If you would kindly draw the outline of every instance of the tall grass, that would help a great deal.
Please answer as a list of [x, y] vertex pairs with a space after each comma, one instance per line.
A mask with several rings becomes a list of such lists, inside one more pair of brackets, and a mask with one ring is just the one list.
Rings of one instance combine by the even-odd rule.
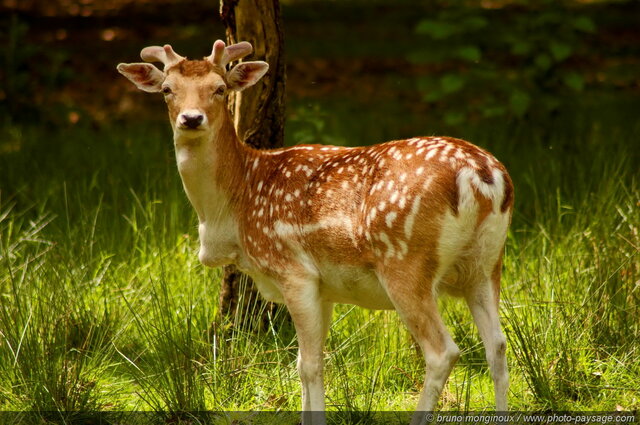
[[[297, 343], [292, 329], [277, 314], [257, 332], [216, 322], [219, 271], [206, 269], [197, 262], [196, 219], [181, 190], [166, 129], [154, 126], [101, 131], [78, 127], [57, 133], [4, 124], [0, 144], [0, 380], [0, 410], [34, 410], [50, 416], [54, 412], [70, 420], [84, 412], [102, 410], [147, 410], [160, 412], [165, 420], [205, 420], [195, 412], [206, 410], [298, 410], [300, 405], [300, 386], [295, 368]], [[615, 116], [565, 115], [543, 127], [507, 126], [471, 129], [455, 136], [467, 137], [495, 152], [508, 165], [516, 185], [517, 210], [508, 240], [504, 274], [502, 319], [508, 339], [511, 376], [510, 404], [517, 409], [638, 409], [640, 317], [639, 305], [640, 191], [637, 172], [639, 127]], [[394, 312], [374, 312], [348, 306], [337, 306], [326, 350], [327, 408], [340, 413], [336, 422], [376, 422], [374, 411], [412, 409], [418, 397], [424, 372], [421, 357], [404, 327]], [[491, 408], [493, 391], [479, 337], [464, 304], [447, 299], [440, 301], [444, 317], [463, 354], [446, 387], [441, 408], [461, 411]], [[296, 416], [279, 420], [296, 422]]]
[[516, 354], [516, 365], [524, 370], [527, 384], [533, 394], [549, 408], [564, 409], [575, 407], [587, 408], [594, 404], [613, 410], [618, 402], [612, 395], [625, 388], [633, 390], [634, 384], [628, 379], [639, 372], [637, 364], [629, 360], [638, 354], [637, 340], [640, 335], [638, 278], [640, 210], [638, 206], [639, 183], [633, 178], [627, 182], [621, 172], [627, 165], [627, 158], [613, 158], [613, 162], [604, 167], [603, 174], [598, 173], [598, 164], [591, 164], [594, 174], [610, 176], [592, 190], [565, 201], [559, 193], [549, 202], [558, 212], [537, 221], [535, 227], [519, 237], [512, 235], [510, 239], [511, 254], [506, 264], [507, 280], [517, 283], [507, 291], [505, 305], [508, 336]]
[[[114, 309], [105, 296], [104, 277], [110, 263], [106, 260], [78, 265], [72, 258], [59, 258], [54, 242], [45, 238], [44, 229], [54, 218], [46, 213], [34, 220], [27, 221], [23, 213], [19, 213], [9, 206], [4, 206], [0, 228], [2, 236], [0, 243], [3, 274], [2, 287], [2, 303], [0, 309], [0, 356], [1, 386], [0, 398], [5, 409], [27, 409], [45, 412], [66, 412], [89, 411], [104, 408], [112, 391], [99, 385], [110, 375], [114, 365], [110, 344], [116, 333]], [[78, 413], [67, 413], [72, 416]]]

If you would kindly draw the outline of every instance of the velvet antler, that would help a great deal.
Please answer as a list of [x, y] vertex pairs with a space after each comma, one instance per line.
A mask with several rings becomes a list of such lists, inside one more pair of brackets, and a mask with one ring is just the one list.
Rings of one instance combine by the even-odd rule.
[[221, 40], [218, 40], [214, 43], [211, 55], [206, 58], [209, 61], [215, 65], [219, 66], [224, 69], [228, 63], [229, 63], [242, 58], [250, 54], [253, 49], [250, 43], [245, 41], [225, 47], [225, 43]]
[[163, 47], [157, 46], [153, 46], [145, 47], [141, 52], [141, 57], [144, 61], [149, 62], [160, 62], [164, 64], [164, 70], [176, 64], [185, 59], [185, 58], [175, 53], [170, 45], [164, 45]]

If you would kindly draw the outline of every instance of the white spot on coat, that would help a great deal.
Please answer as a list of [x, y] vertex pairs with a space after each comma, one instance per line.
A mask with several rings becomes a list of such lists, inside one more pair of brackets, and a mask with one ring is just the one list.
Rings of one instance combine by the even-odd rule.
[[385, 255], [385, 257], [389, 258], [393, 257], [395, 253], [395, 249], [391, 241], [386, 233], [382, 232], [379, 234], [379, 238], [387, 247], [387, 251]]
[[386, 215], [385, 220], [387, 227], [391, 228], [393, 224], [393, 223], [397, 217], [397, 214], [394, 210]]
[[420, 207], [421, 195], [418, 195], [414, 200], [411, 209], [406, 217], [404, 227], [405, 237], [409, 240], [412, 234], [416, 216]]

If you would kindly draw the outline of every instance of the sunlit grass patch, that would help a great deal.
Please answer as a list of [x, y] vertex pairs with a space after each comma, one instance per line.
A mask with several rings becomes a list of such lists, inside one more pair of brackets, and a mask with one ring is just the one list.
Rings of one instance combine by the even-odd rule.
[[[256, 410], [293, 411], [300, 408], [301, 391], [296, 369], [297, 339], [278, 312], [258, 332], [217, 322], [220, 272], [198, 264], [196, 218], [183, 193], [166, 133], [155, 128], [104, 133], [81, 127], [64, 134], [50, 134], [45, 148], [39, 142], [43, 131], [31, 128], [6, 130], [19, 147], [0, 155], [0, 410], [79, 411], [106, 410], [150, 410], [177, 420], [196, 410]], [[504, 267], [501, 316], [508, 342], [510, 377], [509, 404], [515, 409], [568, 409], [605, 410], [638, 408], [640, 316], [640, 191], [637, 172], [638, 127], [583, 123], [556, 123], [540, 129], [521, 127], [478, 129], [467, 137], [495, 152], [508, 166], [516, 185], [517, 207], [507, 245]], [[349, 306], [337, 306], [325, 353], [327, 408], [349, 420], [372, 420], [371, 411], [413, 409], [422, 387], [424, 369], [422, 357], [395, 312], [375, 312]], [[445, 298], [440, 303], [444, 319], [463, 353], [446, 386], [440, 405], [443, 409], [461, 411], [493, 409], [493, 389], [480, 340], [464, 302]], [[235, 322], [256, 320], [252, 314]]]

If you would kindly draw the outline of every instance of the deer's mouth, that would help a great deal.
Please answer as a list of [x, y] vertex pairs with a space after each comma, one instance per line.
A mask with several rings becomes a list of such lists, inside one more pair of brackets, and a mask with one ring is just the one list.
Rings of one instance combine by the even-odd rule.
[[181, 125], [177, 128], [181, 131], [190, 133], [194, 133], [201, 132], [205, 131], [205, 128], [203, 126], [195, 127], [191, 127], [183, 125]]

